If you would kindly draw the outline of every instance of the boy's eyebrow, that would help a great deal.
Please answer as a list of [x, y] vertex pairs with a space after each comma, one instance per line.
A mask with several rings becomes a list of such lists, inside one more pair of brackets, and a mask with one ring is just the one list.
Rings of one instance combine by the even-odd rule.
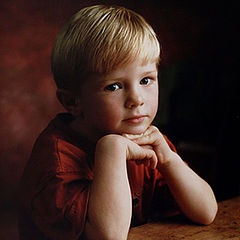
[[[144, 72], [140, 74], [140, 78], [141, 78], [145, 76], [153, 74], [157, 76], [158, 72], [157, 70], [154, 70], [150, 71]], [[126, 78], [124, 77], [120, 77], [112, 78], [109, 76], [108, 75], [105, 79], [106, 80], [113, 81], [122, 80]]]
[[152, 70], [154, 71], [148, 71], [143, 73], [142, 76], [152, 74], [156, 75], [154, 74], [156, 73], [157, 75], [158, 71], [156, 70]]

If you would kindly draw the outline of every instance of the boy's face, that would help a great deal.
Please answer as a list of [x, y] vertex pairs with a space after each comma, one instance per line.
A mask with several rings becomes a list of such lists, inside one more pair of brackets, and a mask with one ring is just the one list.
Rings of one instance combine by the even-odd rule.
[[86, 80], [83, 86], [80, 98], [80, 105], [84, 118], [79, 130], [84, 132], [90, 139], [95, 140], [104, 135], [112, 133], [119, 134], [125, 133], [136, 134], [141, 134], [146, 130], [153, 120], [156, 114], [158, 106], [158, 84], [156, 63], [155, 62], [142, 65], [140, 61], [136, 61], [126, 66], [118, 68], [108, 74], [91, 76], [91, 78]]

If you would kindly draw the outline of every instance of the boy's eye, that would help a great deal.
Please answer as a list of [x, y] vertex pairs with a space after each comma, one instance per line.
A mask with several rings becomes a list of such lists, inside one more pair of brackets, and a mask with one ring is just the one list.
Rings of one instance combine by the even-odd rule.
[[122, 88], [120, 84], [118, 83], [113, 83], [115, 84], [111, 84], [105, 87], [104, 90], [111, 91], [115, 91]]
[[151, 80], [149, 77], [146, 77], [144, 78], [140, 81], [141, 86], [142, 85], [146, 85], [150, 84]]

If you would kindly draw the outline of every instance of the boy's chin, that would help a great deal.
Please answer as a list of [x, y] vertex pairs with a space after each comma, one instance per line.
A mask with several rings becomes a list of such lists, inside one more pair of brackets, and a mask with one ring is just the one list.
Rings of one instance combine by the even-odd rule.
[[126, 134], [129, 135], [133, 135], [137, 137], [139, 136], [139, 137], [143, 135], [147, 129], [147, 127], [139, 129], [135, 129], [121, 133], [124, 135]]

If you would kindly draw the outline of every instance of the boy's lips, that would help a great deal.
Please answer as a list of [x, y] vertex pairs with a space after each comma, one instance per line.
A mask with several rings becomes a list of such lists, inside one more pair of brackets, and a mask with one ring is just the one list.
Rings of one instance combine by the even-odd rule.
[[136, 124], [143, 122], [147, 116], [145, 115], [138, 115], [140, 116], [135, 116], [125, 119], [124, 120], [124, 121], [129, 123]]

